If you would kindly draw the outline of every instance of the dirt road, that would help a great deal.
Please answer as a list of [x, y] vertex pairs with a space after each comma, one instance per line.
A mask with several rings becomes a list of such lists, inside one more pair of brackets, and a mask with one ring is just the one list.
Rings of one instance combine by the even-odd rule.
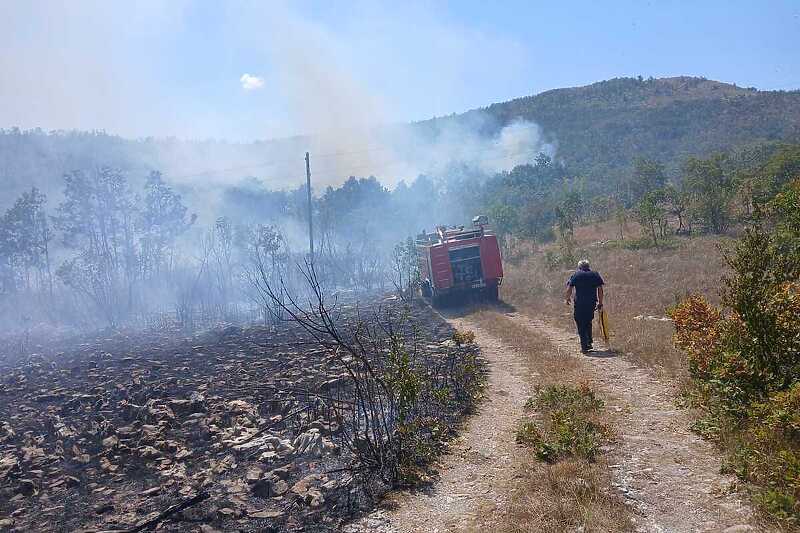
[[[726, 531], [731, 532], [754, 531], [752, 512], [739, 494], [733, 491], [734, 480], [719, 473], [720, 460], [711, 445], [689, 431], [689, 415], [675, 407], [673, 389], [621, 357], [601, 353], [596, 357], [584, 357], [575, 349], [578, 345], [576, 336], [546, 323], [517, 313], [505, 313], [506, 317], [546, 338], [568, 357], [579, 357], [596, 389], [604, 397], [608, 409], [616, 414], [619, 437], [609, 453], [615, 487], [634, 511], [636, 531], [652, 532]], [[349, 525], [346, 531], [429, 532], [488, 530], [507, 504], [509, 496], [518, 480], [512, 465], [520, 452], [514, 441], [515, 428], [535, 384], [527, 371], [523, 355], [488, 332], [474, 315], [448, 319], [454, 327], [473, 330], [490, 368], [487, 396], [479, 413], [473, 416], [462, 434], [438, 466], [442, 477], [424, 492], [391, 494], [385, 508]]]

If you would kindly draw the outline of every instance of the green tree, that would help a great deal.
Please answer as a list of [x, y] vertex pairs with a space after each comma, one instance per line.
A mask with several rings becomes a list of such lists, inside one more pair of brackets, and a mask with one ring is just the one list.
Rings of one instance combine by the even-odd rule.
[[647, 233], [652, 239], [654, 246], [659, 247], [659, 238], [665, 237], [666, 227], [666, 211], [663, 200], [664, 196], [662, 191], [655, 190], [649, 192], [641, 199], [636, 208], [637, 219]]
[[686, 185], [691, 198], [691, 208], [694, 218], [704, 225], [707, 230], [716, 233], [722, 233], [729, 227], [732, 219], [731, 204], [735, 193], [734, 184], [730, 174], [725, 169], [727, 158], [722, 154], [716, 154], [707, 159], [689, 158], [685, 166], [686, 180]]
[[689, 196], [684, 190], [680, 189], [673, 185], [669, 184], [663, 190], [663, 201], [665, 208], [670, 215], [676, 217], [678, 224], [677, 230], [678, 235], [684, 231], [685, 216], [689, 206]]
[[637, 202], [650, 192], [664, 187], [666, 180], [666, 173], [664, 165], [658, 161], [642, 158], [636, 158], [634, 161], [634, 168], [632, 177], [630, 182], [631, 194], [630, 202]]

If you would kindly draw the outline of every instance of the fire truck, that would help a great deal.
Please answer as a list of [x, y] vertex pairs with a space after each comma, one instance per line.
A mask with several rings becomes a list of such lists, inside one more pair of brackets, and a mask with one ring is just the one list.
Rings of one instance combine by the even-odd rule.
[[503, 278], [502, 262], [497, 237], [487, 229], [488, 221], [487, 216], [476, 216], [472, 222], [474, 227], [466, 229], [462, 226], [453, 227], [439, 226], [434, 233], [423, 233], [418, 236], [416, 241], [421, 277], [421, 290], [424, 297], [429, 298], [433, 306], [439, 306], [450, 300], [450, 297], [460, 294], [475, 294], [487, 301], [497, 301], [499, 288]]

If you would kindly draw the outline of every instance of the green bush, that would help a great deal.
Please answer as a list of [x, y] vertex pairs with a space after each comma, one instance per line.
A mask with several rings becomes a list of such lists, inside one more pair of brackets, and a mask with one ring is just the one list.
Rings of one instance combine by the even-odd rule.
[[691, 296], [669, 311], [675, 325], [674, 344], [687, 353], [689, 371], [695, 383], [696, 397], [706, 414], [695, 423], [695, 429], [705, 436], [720, 439], [729, 449], [726, 469], [753, 485], [755, 499], [766, 513], [785, 523], [800, 523], [800, 280], [800, 179], [791, 184], [768, 205], [759, 226], [749, 229], [726, 257], [733, 274], [724, 279], [723, 309], [716, 309], [700, 296]]
[[602, 442], [607, 438], [608, 430], [594, 420], [595, 415], [602, 409], [603, 403], [585, 383], [577, 387], [566, 385], [553, 385], [537, 391], [537, 395], [526, 403], [526, 408], [536, 410], [542, 420], [541, 425], [531, 419], [521, 423], [516, 434], [517, 443], [532, 447], [537, 458], [547, 462], [554, 462], [568, 456], [579, 456], [591, 461], [595, 457]]

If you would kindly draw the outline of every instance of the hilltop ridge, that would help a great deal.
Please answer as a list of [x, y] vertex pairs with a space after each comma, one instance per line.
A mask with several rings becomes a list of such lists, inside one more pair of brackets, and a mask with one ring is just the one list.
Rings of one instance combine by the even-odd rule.
[[[434, 139], [442, 129], [455, 124], [493, 136], [504, 126], [521, 119], [539, 124], [544, 139], [557, 147], [557, 157], [579, 175], [594, 179], [615, 179], [629, 172], [634, 158], [641, 157], [659, 160], [674, 174], [688, 155], [701, 156], [746, 145], [800, 140], [800, 91], [761, 91], [697, 77], [681, 76], [661, 79], [617, 78], [579, 87], [553, 89], [453, 115], [412, 123], [412, 127]], [[263, 162], [272, 154], [299, 149], [302, 138], [236, 143], [151, 138], [132, 140], [100, 132], [45, 132], [41, 130], [22, 131], [14, 128], [0, 131], [0, 178], [10, 199], [33, 184], [48, 193], [60, 191], [62, 174], [76, 169], [107, 165], [141, 176], [154, 169], [181, 175], [223, 167], [242, 167], [242, 178], [259, 171], [245, 166]], [[400, 176], [410, 180], [416, 176]]]
[[698, 77], [681, 76], [665, 78], [616, 78], [579, 87], [561, 88], [490, 105], [464, 113], [426, 121], [427, 126], [437, 128], [449, 121], [469, 121], [475, 114], [486, 113], [494, 119], [490, 128], [499, 128], [516, 120], [528, 120], [538, 124], [547, 140], [557, 145], [559, 158], [586, 176], [599, 178], [628, 171], [634, 158], [643, 157], [660, 160], [675, 172], [688, 155], [702, 156], [715, 151], [729, 150], [738, 146], [800, 139], [800, 91], [762, 91]]

